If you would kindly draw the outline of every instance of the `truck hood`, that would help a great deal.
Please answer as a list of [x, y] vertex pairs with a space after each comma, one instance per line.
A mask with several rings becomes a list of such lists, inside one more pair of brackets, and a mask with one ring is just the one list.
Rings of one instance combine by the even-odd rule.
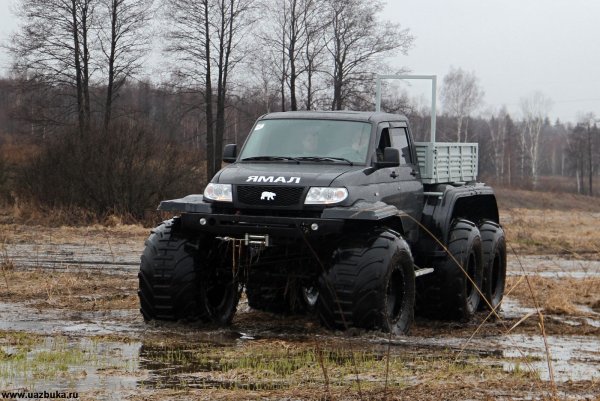
[[345, 173], [350, 171], [363, 169], [365, 166], [352, 166], [340, 163], [333, 164], [329, 163], [311, 163], [301, 162], [300, 164], [292, 163], [235, 163], [223, 169], [213, 178], [212, 182], [219, 183], [241, 185], [246, 184], [251, 185], [255, 184], [270, 185], [316, 186], [329, 186], [336, 178]]

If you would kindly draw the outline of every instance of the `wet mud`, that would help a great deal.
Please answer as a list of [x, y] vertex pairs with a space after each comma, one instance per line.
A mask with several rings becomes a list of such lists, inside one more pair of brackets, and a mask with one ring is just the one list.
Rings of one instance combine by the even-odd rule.
[[[437, 399], [444, 394], [457, 398], [484, 399], [538, 399], [556, 397], [563, 399], [597, 399], [600, 395], [600, 313], [590, 306], [577, 304], [580, 314], [543, 314], [547, 337], [539, 331], [539, 310], [508, 295], [496, 319], [481, 311], [472, 323], [434, 322], [417, 318], [411, 335], [402, 337], [358, 330], [335, 332], [325, 330], [314, 316], [279, 316], [251, 310], [243, 298], [231, 328], [221, 328], [175, 323], [144, 323], [136, 306], [120, 309], [81, 310], [74, 306], [62, 307], [40, 306], [39, 299], [11, 299], [5, 296], [0, 303], [0, 387], [1, 391], [22, 389], [39, 390], [78, 391], [84, 399], [190, 399], [322, 399], [393, 398]], [[110, 275], [136, 276], [143, 240], [135, 238], [121, 241], [69, 242], [4, 244], [4, 278], [8, 282], [11, 272], [32, 270], [66, 275], [90, 271]], [[513, 281], [525, 275], [559, 280], [565, 277], [583, 281], [600, 276], [600, 261], [579, 261], [549, 256], [513, 256], [509, 256], [509, 275]], [[128, 280], [129, 290], [135, 293], [134, 280]]]

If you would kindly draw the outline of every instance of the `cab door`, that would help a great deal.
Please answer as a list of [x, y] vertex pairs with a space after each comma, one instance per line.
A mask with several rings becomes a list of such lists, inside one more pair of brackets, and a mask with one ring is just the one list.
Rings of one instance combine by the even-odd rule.
[[421, 181], [413, 142], [406, 122], [392, 122], [380, 124], [377, 137], [377, 154], [382, 154], [384, 147], [393, 147], [399, 150], [400, 156], [400, 165], [392, 168], [383, 168], [377, 171], [378, 181], [380, 185], [381, 201], [395, 206], [407, 215], [401, 217], [409, 242], [416, 242], [418, 238], [418, 223], [421, 218], [423, 203], [423, 186]]

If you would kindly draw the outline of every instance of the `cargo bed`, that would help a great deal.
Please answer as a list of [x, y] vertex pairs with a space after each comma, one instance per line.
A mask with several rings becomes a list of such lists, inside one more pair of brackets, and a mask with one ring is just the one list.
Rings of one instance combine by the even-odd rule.
[[424, 184], [453, 183], [462, 182], [470, 182], [476, 180], [478, 171], [478, 143], [418, 142], [415, 143], [419, 167], [421, 175], [421, 179]]

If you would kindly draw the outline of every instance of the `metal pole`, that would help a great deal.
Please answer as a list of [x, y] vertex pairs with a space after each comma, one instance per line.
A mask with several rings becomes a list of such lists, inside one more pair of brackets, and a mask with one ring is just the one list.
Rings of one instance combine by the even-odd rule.
[[431, 118], [431, 137], [430, 141], [434, 144], [436, 137], [436, 109], [437, 87], [437, 75], [378, 75], [376, 79], [376, 111], [379, 112], [381, 107], [381, 80], [386, 79], [420, 79], [431, 80], [432, 84], [432, 95]]
[[436, 137], [436, 109], [437, 87], [437, 76], [433, 75], [435, 76], [432, 76], [432, 100], [431, 123], [431, 136], [430, 141], [431, 143], [435, 143]]
[[380, 112], [381, 102], [381, 79], [382, 79], [379, 75], [376, 80], [376, 112]]

